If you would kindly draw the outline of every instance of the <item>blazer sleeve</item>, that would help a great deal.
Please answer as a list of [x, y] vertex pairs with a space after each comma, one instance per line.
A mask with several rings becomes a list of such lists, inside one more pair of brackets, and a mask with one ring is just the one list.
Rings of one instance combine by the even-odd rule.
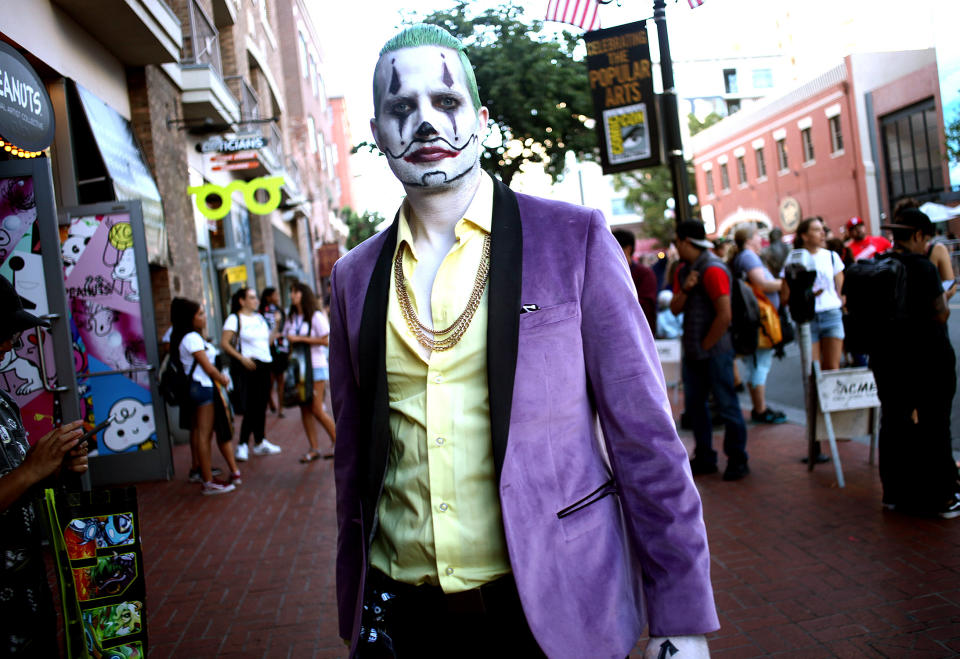
[[588, 232], [581, 303], [584, 356], [590, 384], [613, 473], [617, 483], [629, 541], [641, 568], [650, 636], [703, 634], [719, 628], [710, 578], [709, 552], [700, 498], [691, 475], [686, 450], [678, 438], [652, 334], [645, 321], [619, 246], [599, 212], [593, 211]]
[[337, 439], [334, 462], [338, 535], [337, 540], [337, 585], [338, 609], [341, 613], [338, 632], [342, 638], [351, 639], [354, 621], [352, 616], [343, 612], [355, 610], [357, 603], [357, 580], [362, 569], [363, 547], [358, 468], [359, 387], [355, 378], [348, 336], [347, 315], [344, 306], [345, 297], [339, 287], [338, 270], [335, 264], [331, 277], [331, 287], [329, 356], [331, 397], [337, 435]]

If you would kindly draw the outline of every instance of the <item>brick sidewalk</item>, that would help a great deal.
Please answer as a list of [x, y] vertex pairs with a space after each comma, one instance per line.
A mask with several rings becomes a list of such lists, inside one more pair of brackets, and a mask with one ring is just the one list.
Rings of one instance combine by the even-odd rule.
[[[960, 522], [918, 519], [881, 511], [879, 476], [867, 463], [868, 447], [851, 441], [839, 444], [848, 487], [837, 489], [831, 464], [819, 465], [811, 475], [799, 461], [806, 448], [800, 425], [749, 426], [752, 475], [740, 482], [724, 483], [718, 475], [696, 478], [703, 500], [712, 554], [712, 574], [722, 629], [709, 637], [712, 653], [719, 657], [946, 657], [960, 655]], [[336, 532], [332, 462], [297, 463], [306, 446], [297, 412], [289, 409], [286, 419], [269, 418], [267, 436], [285, 450], [278, 456], [255, 458], [243, 465], [244, 482], [237, 493], [201, 498], [197, 486], [184, 481], [189, 462], [189, 447], [175, 446], [176, 481], [139, 485], [142, 509], [151, 657], [345, 657], [337, 632], [333, 562]]]

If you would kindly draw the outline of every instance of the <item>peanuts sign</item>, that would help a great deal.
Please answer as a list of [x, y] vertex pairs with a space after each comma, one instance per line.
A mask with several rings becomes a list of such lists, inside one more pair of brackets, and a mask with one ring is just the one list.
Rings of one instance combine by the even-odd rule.
[[590, 32], [585, 35], [589, 82], [594, 103], [603, 172], [606, 174], [661, 164], [656, 104], [652, 81], [650, 53], [645, 23], [641, 22]]

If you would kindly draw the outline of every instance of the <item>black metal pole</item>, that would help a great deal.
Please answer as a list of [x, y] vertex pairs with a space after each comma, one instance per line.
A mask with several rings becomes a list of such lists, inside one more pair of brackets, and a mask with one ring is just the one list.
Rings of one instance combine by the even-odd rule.
[[660, 64], [663, 90], [661, 106], [663, 121], [667, 163], [671, 171], [675, 204], [675, 218], [678, 223], [692, 218], [692, 210], [689, 203], [689, 184], [684, 157], [680, 130], [677, 95], [675, 87], [665, 14], [666, 4], [665, 0], [653, 0], [654, 20], [657, 28], [660, 52]]

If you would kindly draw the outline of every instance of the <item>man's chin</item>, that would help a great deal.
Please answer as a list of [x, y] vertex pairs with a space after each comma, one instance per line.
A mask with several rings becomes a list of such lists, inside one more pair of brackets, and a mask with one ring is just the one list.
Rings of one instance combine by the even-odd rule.
[[409, 171], [405, 168], [401, 171], [394, 171], [403, 186], [424, 191], [432, 191], [441, 192], [457, 188], [471, 180], [471, 174], [478, 169], [480, 163], [476, 162], [461, 171], [448, 172], [443, 170], [430, 170], [421, 172]]

